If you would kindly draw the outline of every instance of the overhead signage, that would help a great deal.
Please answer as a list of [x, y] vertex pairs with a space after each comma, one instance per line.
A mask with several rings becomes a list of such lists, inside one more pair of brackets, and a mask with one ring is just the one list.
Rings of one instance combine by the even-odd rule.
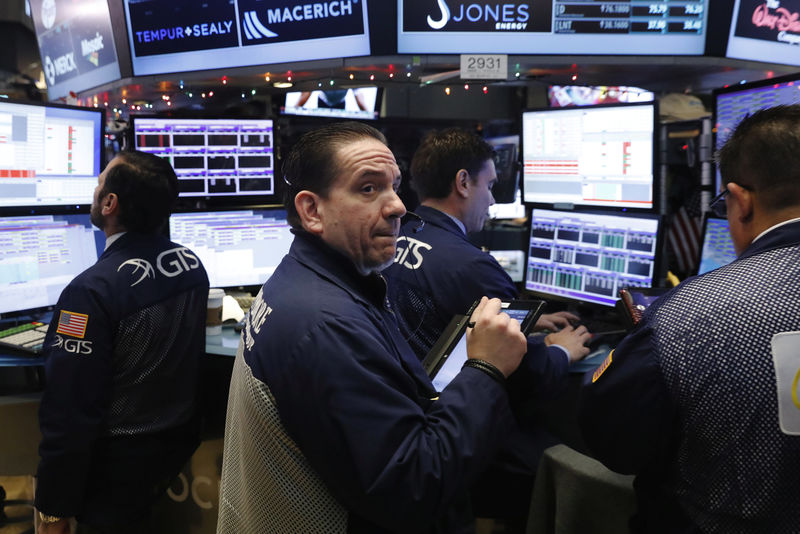
[[497, 79], [504, 80], [508, 77], [507, 55], [503, 54], [462, 54], [460, 57], [460, 78], [466, 80], [480, 80]]
[[48, 88], [48, 97], [52, 100], [64, 97], [72, 91], [77, 93], [119, 79], [120, 73], [113, 37], [108, 7], [105, 0], [86, 0], [82, 2], [67, 0], [30, 0], [31, 7], [45, 78]]
[[398, 0], [398, 53], [478, 53], [554, 54], [704, 54], [708, 0], [685, 0], [649, 2], [634, 0], [526, 0]]
[[290, 0], [208, 0], [202, 3], [191, 0], [125, 0], [131, 45], [133, 70], [135, 75], [200, 70], [370, 54], [365, 0], [294, 1]]
[[737, 0], [734, 9], [727, 51], [728, 57], [776, 63], [800, 65], [800, 0]]

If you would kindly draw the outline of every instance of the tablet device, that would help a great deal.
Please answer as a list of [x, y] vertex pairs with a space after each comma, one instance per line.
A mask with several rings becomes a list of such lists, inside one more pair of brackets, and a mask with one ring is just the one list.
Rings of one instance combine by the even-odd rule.
[[[466, 315], [456, 315], [451, 321], [423, 361], [423, 367], [431, 378], [436, 391], [442, 391], [460, 371], [463, 364], [467, 359], [466, 331], [472, 310], [477, 305], [477, 301]], [[532, 330], [544, 307], [544, 301], [538, 300], [515, 300], [502, 303], [502, 310], [520, 323], [521, 331], [527, 336]]]

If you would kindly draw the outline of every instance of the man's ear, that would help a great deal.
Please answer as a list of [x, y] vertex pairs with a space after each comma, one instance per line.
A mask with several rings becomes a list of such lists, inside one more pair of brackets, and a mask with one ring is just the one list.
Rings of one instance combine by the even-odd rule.
[[[735, 204], [735, 213], [739, 221], [743, 223], [749, 222], [753, 217], [755, 198], [753, 192], [733, 182], [728, 182], [727, 187], [730, 192], [726, 201]], [[731, 206], [728, 207], [730, 212]]]
[[454, 189], [458, 197], [466, 198], [469, 197], [470, 176], [468, 171], [465, 169], [460, 169], [456, 174], [454, 182]]
[[295, 196], [294, 203], [304, 229], [310, 233], [318, 235], [322, 234], [323, 228], [323, 217], [322, 208], [319, 195], [307, 190], [302, 190]]
[[119, 200], [117, 194], [113, 193], [107, 193], [101, 202], [101, 211], [104, 216], [116, 215], [119, 209]]

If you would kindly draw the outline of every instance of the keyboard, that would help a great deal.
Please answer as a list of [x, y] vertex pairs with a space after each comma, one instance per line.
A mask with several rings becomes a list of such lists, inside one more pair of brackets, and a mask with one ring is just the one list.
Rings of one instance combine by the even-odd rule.
[[0, 351], [6, 351], [29, 356], [39, 356], [49, 324], [37, 321], [32, 322], [20, 325], [0, 331]]

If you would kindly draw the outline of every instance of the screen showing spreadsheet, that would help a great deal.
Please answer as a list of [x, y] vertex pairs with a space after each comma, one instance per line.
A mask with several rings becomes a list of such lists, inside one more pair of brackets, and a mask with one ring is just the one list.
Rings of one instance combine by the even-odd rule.
[[734, 247], [729, 231], [729, 227], [727, 219], [708, 217], [705, 222], [702, 248], [699, 266], [698, 270], [698, 274], [702, 274], [723, 266], [735, 260], [737, 256]]
[[227, 197], [275, 194], [274, 165], [273, 121], [268, 119], [197, 119], [134, 117], [133, 124], [135, 147], [139, 150], [152, 153], [168, 160], [174, 168], [178, 178], [181, 197]]
[[522, 120], [523, 202], [538, 204], [652, 209], [654, 190], [654, 138], [656, 111], [653, 103], [560, 108], [523, 112]]
[[262, 285], [272, 274], [289, 249], [293, 239], [284, 209], [246, 209], [248, 210], [177, 213], [171, 215], [169, 224], [171, 240], [192, 250], [201, 260], [207, 271], [211, 287], [233, 287]]
[[0, 293], [3, 297], [0, 301], [0, 313], [18, 312], [55, 305], [63, 289], [76, 276], [95, 263], [104, 249], [105, 235], [92, 225], [88, 214], [74, 215], [51, 215], [12, 217], [0, 217]]
[[530, 291], [598, 304], [612, 306], [617, 302], [619, 287], [651, 287], [656, 273], [656, 262], [658, 250], [659, 218], [654, 215], [613, 214], [532, 209], [529, 250], [524, 287]]
[[21, 103], [0, 99], [0, 207], [17, 207], [91, 204], [98, 177], [102, 169], [104, 125], [104, 114], [101, 110], [78, 107]]

